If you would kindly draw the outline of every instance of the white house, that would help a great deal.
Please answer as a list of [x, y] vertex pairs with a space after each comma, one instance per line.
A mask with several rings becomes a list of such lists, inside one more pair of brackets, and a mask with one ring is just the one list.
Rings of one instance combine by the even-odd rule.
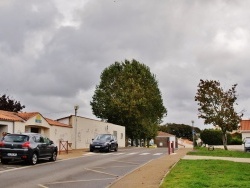
[[[95, 120], [82, 117], [78, 116], [70, 116], [58, 119], [59, 120], [52, 120], [48, 118], [43, 117], [39, 112], [11, 112], [0, 110], [0, 133], [4, 132], [13, 133], [31, 132], [40, 133], [54, 141], [54, 142], [60, 149], [60, 141], [66, 141], [70, 144], [73, 149], [88, 148], [91, 141], [97, 134], [108, 133], [114, 134], [117, 138], [119, 147], [125, 147], [125, 127], [100, 121]], [[1, 140], [1, 134], [0, 137]]]
[[250, 120], [241, 120], [240, 125], [239, 131], [241, 132], [242, 136], [242, 141], [244, 141], [246, 137], [250, 137]]

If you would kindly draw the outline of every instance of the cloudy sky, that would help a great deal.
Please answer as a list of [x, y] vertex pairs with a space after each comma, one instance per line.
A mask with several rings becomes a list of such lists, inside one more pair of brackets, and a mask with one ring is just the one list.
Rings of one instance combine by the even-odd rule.
[[0, 0], [0, 7], [0, 94], [6, 94], [27, 107], [23, 111], [31, 112], [38, 111], [44, 116], [54, 119], [74, 114], [74, 105], [79, 105], [78, 115], [90, 118], [96, 119], [91, 110], [90, 102], [94, 93], [95, 86], [99, 84], [101, 72], [116, 61], [130, 60], [134, 59], [148, 66], [156, 76], [168, 114], [163, 123], [182, 123], [191, 125], [191, 120], [195, 121], [194, 125], [202, 129], [211, 126], [204, 125], [202, 120], [197, 118], [198, 106], [194, 99], [200, 79], [219, 80], [226, 91], [237, 82], [238, 105], [237, 111], [245, 110], [244, 118], [250, 118], [250, 74], [250, 1], [212, 0], [208, 1], [192, 0], [104, 0], [49, 0], [45, 1], [37, 0]]

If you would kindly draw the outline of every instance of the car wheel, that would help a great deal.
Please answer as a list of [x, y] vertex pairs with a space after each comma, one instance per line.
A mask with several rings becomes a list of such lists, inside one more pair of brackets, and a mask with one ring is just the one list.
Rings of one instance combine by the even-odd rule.
[[55, 150], [52, 154], [52, 155], [50, 159], [50, 161], [56, 161], [57, 155], [56, 151]]
[[35, 153], [33, 153], [31, 158], [29, 162], [30, 162], [31, 165], [33, 165], [37, 164], [38, 158], [37, 154]]
[[7, 159], [1, 159], [1, 163], [4, 164], [8, 164], [9, 160]]
[[107, 150], [105, 151], [110, 152], [111, 150], [111, 146], [108, 146]]
[[94, 149], [90, 148], [90, 152], [93, 152], [93, 150]]
[[114, 150], [116, 153], [118, 150], [118, 145], [117, 145]]

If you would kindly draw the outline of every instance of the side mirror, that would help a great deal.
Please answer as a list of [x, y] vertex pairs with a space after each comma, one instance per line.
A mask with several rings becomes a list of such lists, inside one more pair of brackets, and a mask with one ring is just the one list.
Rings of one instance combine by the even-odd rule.
[[54, 142], [50, 140], [50, 143], [51, 145], [55, 143]]

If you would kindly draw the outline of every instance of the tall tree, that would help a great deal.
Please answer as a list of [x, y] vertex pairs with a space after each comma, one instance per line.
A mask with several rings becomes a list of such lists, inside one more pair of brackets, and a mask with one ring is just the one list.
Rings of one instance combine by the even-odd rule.
[[22, 109], [26, 107], [24, 105], [20, 105], [22, 104], [18, 101], [14, 101], [16, 100], [12, 99], [8, 96], [5, 95], [7, 94], [3, 94], [0, 98], [0, 110], [10, 111], [14, 112], [18, 112], [22, 110]]
[[201, 79], [198, 88], [195, 98], [195, 101], [197, 101], [199, 106], [198, 110], [199, 112], [198, 117], [204, 119], [204, 124], [211, 124], [214, 126], [219, 126], [222, 132], [222, 139], [225, 151], [227, 148], [227, 133], [237, 129], [243, 113], [237, 113], [234, 108], [236, 104], [237, 106], [236, 99], [237, 101], [236, 92], [236, 88], [237, 84], [234, 84], [228, 91], [224, 91], [220, 85], [220, 81], [210, 80], [205, 80], [205, 81]]
[[[100, 118], [112, 123], [122, 125], [126, 127], [126, 136], [132, 139], [146, 138], [151, 137], [148, 135], [155, 135], [157, 131], [156, 125], [160, 123], [164, 115], [166, 115], [167, 111], [163, 104], [161, 95], [155, 75], [151, 74], [150, 70], [146, 65], [142, 64], [135, 60], [130, 61], [126, 60], [123, 62], [116, 62], [108, 67], [102, 72], [100, 84], [96, 86], [95, 92], [90, 103], [92, 107], [93, 114]], [[150, 128], [151, 125], [155, 128]], [[146, 132], [145, 130], [151, 130]]]

